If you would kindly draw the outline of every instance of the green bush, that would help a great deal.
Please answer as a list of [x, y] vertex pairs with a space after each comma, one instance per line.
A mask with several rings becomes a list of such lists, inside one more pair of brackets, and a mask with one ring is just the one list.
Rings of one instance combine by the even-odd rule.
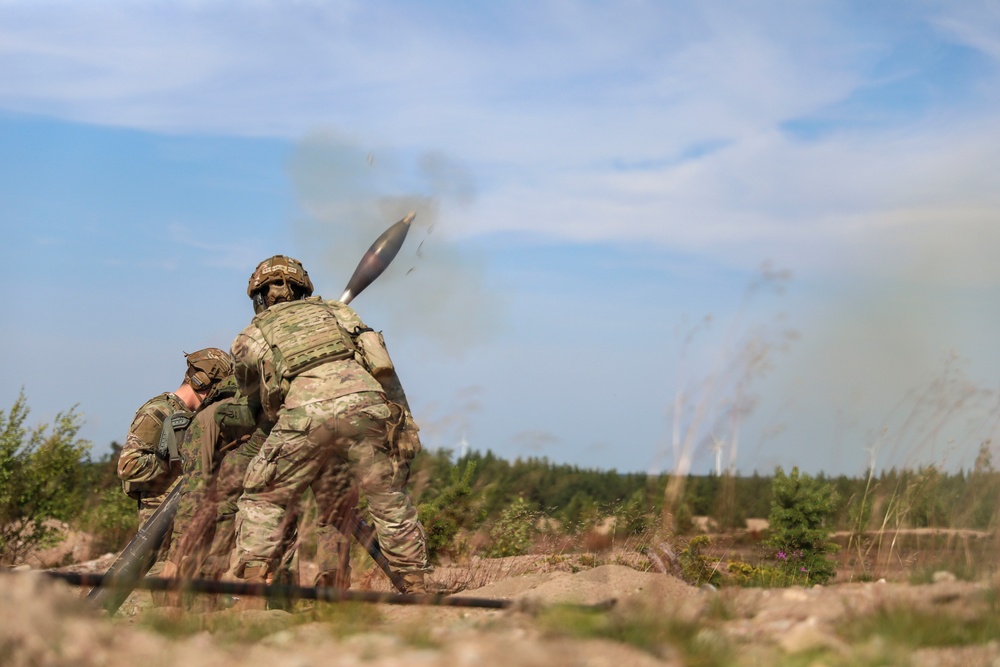
[[677, 556], [681, 569], [683, 579], [694, 586], [709, 584], [719, 588], [723, 582], [719, 562], [703, 553], [703, 549], [707, 548], [711, 543], [711, 538], [705, 535], [700, 535], [692, 538]]
[[805, 474], [801, 474], [795, 466], [788, 475], [778, 466], [772, 484], [772, 502], [769, 524], [770, 536], [765, 544], [775, 550], [773, 554], [774, 561], [767, 566], [784, 573], [787, 583], [827, 583], [835, 574], [835, 564], [827, 559], [827, 555], [835, 552], [840, 548], [830, 540], [830, 530], [825, 524], [836, 507], [836, 493], [829, 484], [822, 483]]
[[490, 545], [486, 552], [488, 557], [502, 557], [523, 555], [530, 552], [537, 530], [536, 525], [541, 513], [530, 507], [529, 503], [524, 498], [519, 498], [502, 511], [500, 516], [490, 529]]
[[616, 508], [614, 512], [616, 519], [616, 532], [622, 531], [625, 535], [632, 536], [644, 535], [654, 527], [654, 516], [647, 510], [646, 495], [643, 490], [638, 490], [627, 501]]
[[464, 550], [464, 545], [455, 542], [463, 527], [483, 520], [483, 513], [477, 502], [473, 500], [471, 484], [476, 468], [475, 461], [468, 461], [462, 471], [456, 465], [450, 469], [450, 483], [440, 491], [436, 497], [419, 505], [418, 510], [419, 517], [426, 533], [429, 559], [436, 563], [442, 555], [457, 555]]
[[118, 552], [138, 530], [138, 516], [135, 500], [124, 494], [118, 486], [106, 488], [100, 491], [97, 500], [80, 518], [79, 525], [93, 536], [93, 549], [101, 553]]
[[76, 438], [81, 422], [73, 409], [56, 415], [53, 424], [40, 425], [30, 430], [23, 425], [30, 411], [22, 391], [8, 413], [0, 409], [0, 565], [19, 564], [31, 551], [53, 545], [60, 539], [57, 529], [46, 523], [49, 519], [68, 520], [79, 511], [79, 491], [84, 472], [82, 461], [89, 453], [91, 443]]

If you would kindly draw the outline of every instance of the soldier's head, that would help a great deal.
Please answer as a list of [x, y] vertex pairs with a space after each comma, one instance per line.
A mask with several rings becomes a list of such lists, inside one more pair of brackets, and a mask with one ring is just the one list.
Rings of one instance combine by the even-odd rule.
[[310, 296], [313, 291], [313, 285], [305, 269], [298, 260], [282, 255], [276, 255], [261, 262], [251, 276], [249, 280], [247, 292], [253, 302], [255, 312], [259, 313], [277, 303], [296, 300]]
[[197, 393], [204, 398], [211, 395], [223, 381], [232, 376], [233, 372], [233, 362], [229, 353], [217, 348], [206, 348], [189, 354], [185, 353], [187, 368], [183, 382], [188, 385]]

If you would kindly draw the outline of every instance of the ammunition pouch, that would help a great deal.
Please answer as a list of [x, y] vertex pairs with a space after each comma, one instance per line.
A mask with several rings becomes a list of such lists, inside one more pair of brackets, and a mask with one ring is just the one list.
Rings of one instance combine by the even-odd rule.
[[226, 441], [236, 441], [252, 434], [256, 430], [257, 420], [254, 412], [247, 403], [239, 402], [233, 402], [219, 407], [215, 414], [215, 421]]
[[126, 481], [122, 480], [122, 491], [130, 498], [137, 501], [141, 500], [143, 491], [148, 485], [144, 483], [139, 483]]
[[372, 329], [358, 327], [352, 332], [352, 336], [357, 344], [360, 360], [364, 368], [372, 375], [377, 378], [388, 372], [394, 371], [394, 367], [385, 345], [383, 334]]

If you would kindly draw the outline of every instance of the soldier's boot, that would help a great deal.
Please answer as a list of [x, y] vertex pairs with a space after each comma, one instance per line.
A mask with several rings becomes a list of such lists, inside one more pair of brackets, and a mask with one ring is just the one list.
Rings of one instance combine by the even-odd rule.
[[407, 572], [401, 574], [404, 584], [406, 594], [426, 594], [427, 591], [424, 572]]
[[340, 590], [349, 590], [351, 581], [351, 572], [349, 568], [345, 569], [341, 568], [339, 569], [323, 571], [317, 575], [314, 582], [314, 586], [321, 587], [328, 587]]
[[[279, 563], [278, 569], [268, 583], [274, 585], [285, 587], [294, 587], [300, 584], [298, 568], [298, 557], [291, 560]], [[274, 610], [281, 610], [290, 612], [294, 610], [295, 601], [291, 596], [275, 594], [267, 598], [267, 608]]]
[[[236, 612], [255, 610], [267, 610], [267, 597], [260, 595], [241, 595], [238, 600], [230, 609]], [[266, 584], [267, 566], [264, 564], [250, 564], [245, 567], [242, 578], [243, 583], [250, 584]]]

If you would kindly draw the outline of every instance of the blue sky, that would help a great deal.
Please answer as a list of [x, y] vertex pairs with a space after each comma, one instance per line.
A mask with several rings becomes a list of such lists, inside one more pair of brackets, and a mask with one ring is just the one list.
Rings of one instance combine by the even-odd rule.
[[245, 282], [259, 260], [279, 252], [302, 259], [322, 295], [337, 297], [365, 248], [386, 227], [412, 209], [418, 218], [394, 266], [352, 304], [370, 324], [383, 330], [429, 447], [490, 449], [505, 458], [544, 456], [555, 462], [625, 471], [710, 470], [718, 464], [746, 473], [796, 465], [810, 472], [861, 474], [868, 465], [970, 467], [980, 443], [998, 435], [1000, 298], [1000, 9], [990, 2], [501, 2], [0, 2], [0, 209], [9, 303], [0, 327], [4, 356], [0, 405], [7, 410], [23, 387], [36, 422], [76, 405], [97, 454], [124, 436], [134, 410], [150, 396], [178, 386], [185, 350], [228, 345], [252, 315]]

